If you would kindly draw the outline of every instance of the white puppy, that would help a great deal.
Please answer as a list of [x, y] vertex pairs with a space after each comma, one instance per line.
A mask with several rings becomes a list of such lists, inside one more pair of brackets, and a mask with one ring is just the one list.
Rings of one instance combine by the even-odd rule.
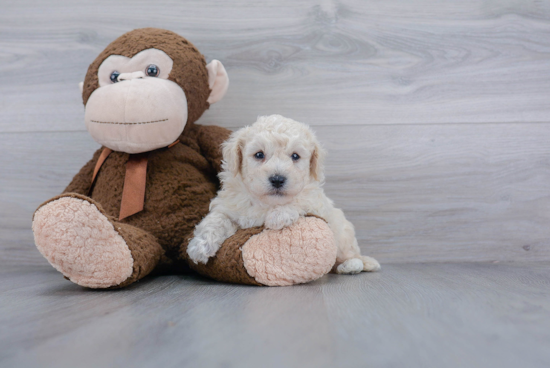
[[194, 262], [206, 263], [209, 257], [214, 256], [222, 243], [239, 229], [263, 225], [269, 229], [280, 229], [294, 223], [299, 217], [309, 213], [322, 217], [327, 221], [334, 234], [338, 251], [334, 272], [345, 274], [352, 274], [364, 271], [374, 271], [380, 269], [379, 263], [373, 258], [361, 255], [355, 236], [354, 227], [345, 217], [342, 210], [335, 208], [332, 201], [325, 195], [322, 186], [324, 182], [323, 165], [325, 153], [309, 126], [278, 115], [258, 117], [257, 122], [233, 133], [223, 145], [223, 156], [222, 171], [219, 175], [222, 187], [210, 205], [210, 212], [196, 227], [193, 238], [188, 247], [188, 254]]

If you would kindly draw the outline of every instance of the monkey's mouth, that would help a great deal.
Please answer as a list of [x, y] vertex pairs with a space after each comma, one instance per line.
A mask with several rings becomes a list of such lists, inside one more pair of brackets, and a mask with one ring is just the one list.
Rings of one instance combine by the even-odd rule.
[[157, 123], [164, 122], [170, 120], [167, 118], [163, 119], [155, 120], [148, 121], [138, 122], [114, 122], [104, 121], [90, 120], [92, 123], [103, 124], [126, 125], [140, 125]]

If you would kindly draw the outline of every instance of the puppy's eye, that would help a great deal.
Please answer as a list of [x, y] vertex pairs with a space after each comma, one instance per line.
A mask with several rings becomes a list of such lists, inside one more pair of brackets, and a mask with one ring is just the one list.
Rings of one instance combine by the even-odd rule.
[[291, 157], [293, 161], [297, 161], [301, 158], [300, 157], [297, 153], [293, 153], [291, 156]]
[[264, 159], [265, 155], [264, 157], [264, 153], [260, 151], [261, 152], [258, 152], [253, 156], [257, 159]]
[[118, 81], [118, 76], [121, 74], [117, 71], [113, 71], [110, 76], [110, 79], [112, 83], [117, 83]]

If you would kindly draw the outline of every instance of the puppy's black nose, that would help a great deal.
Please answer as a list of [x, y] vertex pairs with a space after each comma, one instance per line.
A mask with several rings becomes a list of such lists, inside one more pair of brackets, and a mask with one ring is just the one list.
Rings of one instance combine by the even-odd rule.
[[286, 180], [286, 177], [279, 175], [274, 175], [269, 178], [269, 180], [270, 182], [274, 188], [281, 188], [284, 184]]

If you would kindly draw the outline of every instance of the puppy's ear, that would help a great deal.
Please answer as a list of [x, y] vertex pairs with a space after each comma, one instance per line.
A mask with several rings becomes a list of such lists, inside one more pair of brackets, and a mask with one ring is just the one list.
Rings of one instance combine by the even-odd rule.
[[222, 166], [223, 170], [227, 171], [231, 173], [235, 176], [241, 172], [243, 157], [242, 151], [243, 147], [243, 143], [241, 138], [242, 130], [232, 133], [227, 141], [222, 144], [222, 151], [223, 157]]
[[314, 180], [319, 181], [324, 181], [324, 163], [326, 152], [319, 143], [315, 137], [314, 140], [314, 147], [313, 151], [311, 155], [310, 164], [310, 175]]

